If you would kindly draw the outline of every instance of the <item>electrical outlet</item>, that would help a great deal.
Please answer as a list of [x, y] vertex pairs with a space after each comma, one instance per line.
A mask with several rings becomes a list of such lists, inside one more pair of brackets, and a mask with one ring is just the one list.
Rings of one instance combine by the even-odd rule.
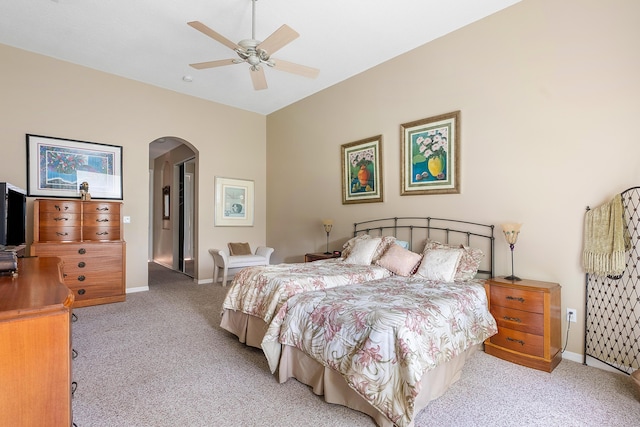
[[567, 321], [572, 322], [576, 322], [577, 320], [577, 312], [576, 310], [571, 308], [567, 308]]

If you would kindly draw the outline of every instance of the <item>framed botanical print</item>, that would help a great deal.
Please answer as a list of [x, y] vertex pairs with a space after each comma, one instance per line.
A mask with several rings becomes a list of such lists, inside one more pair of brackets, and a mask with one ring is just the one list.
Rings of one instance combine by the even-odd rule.
[[455, 194], [460, 193], [460, 110], [450, 113], [402, 124], [401, 129], [401, 195], [448, 194]]
[[342, 203], [346, 204], [376, 202], [383, 202], [382, 169], [382, 135], [378, 135], [373, 137], [342, 145], [341, 147], [342, 177]]

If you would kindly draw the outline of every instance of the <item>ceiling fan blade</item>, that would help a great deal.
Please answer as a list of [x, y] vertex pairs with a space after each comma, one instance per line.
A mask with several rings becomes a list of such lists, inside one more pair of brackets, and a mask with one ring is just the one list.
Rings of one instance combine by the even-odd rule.
[[271, 60], [274, 64], [273, 68], [278, 70], [300, 75], [305, 77], [312, 78], [316, 78], [318, 75], [320, 70], [310, 67], [286, 61], [272, 58]]
[[221, 35], [205, 25], [198, 21], [192, 21], [187, 23], [187, 24], [206, 35], [210, 37], [233, 50], [240, 49], [240, 46]]
[[292, 41], [299, 37], [299, 34], [294, 30], [285, 24], [284, 24], [262, 42], [257, 47], [266, 51], [268, 55], [270, 55], [277, 51]]
[[255, 90], [260, 90], [267, 89], [267, 84], [265, 75], [263, 67], [250, 67], [250, 73], [253, 84]]
[[190, 66], [198, 70], [212, 68], [222, 66], [231, 65], [235, 64], [234, 60], [232, 59], [227, 59], [223, 60], [218, 60], [198, 63], [190, 64]]

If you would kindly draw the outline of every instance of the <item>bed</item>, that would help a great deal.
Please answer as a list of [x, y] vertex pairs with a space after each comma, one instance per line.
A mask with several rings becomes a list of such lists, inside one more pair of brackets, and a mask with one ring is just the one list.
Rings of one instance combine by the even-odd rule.
[[362, 265], [346, 263], [344, 258], [321, 260], [309, 263], [282, 264], [245, 268], [236, 274], [223, 303], [221, 327], [237, 336], [240, 341], [250, 346], [260, 348], [264, 334], [273, 316], [287, 299], [296, 294], [310, 290], [323, 289], [376, 280], [391, 275], [390, 271], [374, 264]]
[[[326, 401], [343, 405], [368, 414], [381, 426], [412, 426], [415, 415], [432, 400], [440, 396], [460, 377], [465, 361], [491, 336], [497, 332], [496, 322], [489, 311], [481, 275], [491, 276], [493, 269], [493, 227], [466, 222], [466, 228], [487, 227], [488, 233], [443, 228], [445, 243], [428, 238], [423, 257], [416, 272], [406, 277], [397, 275], [373, 281], [346, 286], [305, 292], [293, 296], [283, 303], [265, 333], [262, 346], [272, 371], [277, 373], [280, 383], [293, 378], [312, 387], [315, 393], [324, 395]], [[422, 265], [436, 262], [431, 259], [448, 253], [477, 254], [479, 250], [468, 245], [471, 236], [485, 239], [486, 269], [477, 265], [474, 272], [451, 270], [444, 277], [436, 276]], [[451, 234], [460, 232], [466, 242], [452, 243]]]

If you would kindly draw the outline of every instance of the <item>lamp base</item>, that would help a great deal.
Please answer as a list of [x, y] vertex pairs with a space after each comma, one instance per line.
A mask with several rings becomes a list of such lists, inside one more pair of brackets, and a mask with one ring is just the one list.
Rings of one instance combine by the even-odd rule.
[[507, 276], [503, 279], [507, 280], [516, 281], [521, 281], [522, 279], [516, 276], [512, 275], [511, 276]]

